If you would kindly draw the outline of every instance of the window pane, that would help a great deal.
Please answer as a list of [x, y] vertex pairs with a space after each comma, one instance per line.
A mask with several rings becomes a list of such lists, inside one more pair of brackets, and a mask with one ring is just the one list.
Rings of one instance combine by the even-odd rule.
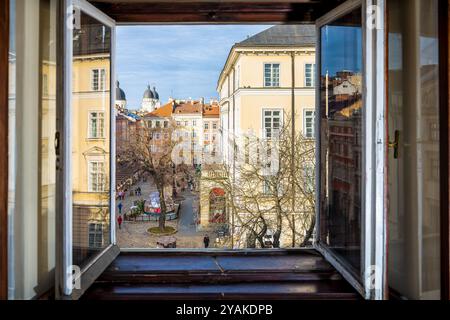
[[[320, 90], [321, 100], [320, 110], [321, 114], [321, 148], [320, 152], [321, 166], [321, 188], [320, 241], [344, 261], [359, 277], [361, 264], [361, 241], [362, 187], [361, 179], [363, 171], [362, 162], [363, 113], [364, 109], [360, 86], [353, 91], [349, 92], [338, 90], [348, 81], [360, 85], [362, 77], [362, 42], [361, 9], [357, 9], [352, 13], [331, 24], [321, 27], [321, 57], [322, 61]], [[350, 128], [354, 134], [350, 135], [344, 135], [336, 133]], [[345, 157], [345, 148], [352, 151], [349, 155]]]
[[[72, 136], [73, 218], [73, 263], [82, 267], [110, 244], [110, 209], [109, 205], [110, 197], [110, 177], [109, 173], [110, 163], [110, 128], [109, 124], [110, 110], [110, 97], [109, 90], [110, 80], [105, 77], [110, 74], [111, 30], [86, 14], [81, 13], [81, 28], [73, 31], [74, 35], [73, 52], [74, 57], [73, 66], [74, 79], [72, 101]], [[105, 91], [100, 94], [92, 94], [88, 100], [81, 94], [94, 91]], [[88, 80], [92, 75], [92, 85]], [[90, 140], [86, 138], [95, 138], [95, 140]]]
[[[439, 55], [438, 0], [419, 0], [412, 3], [396, 0], [390, 0], [389, 5], [389, 52], [388, 117], [390, 141], [399, 134], [399, 143], [397, 156], [390, 150], [388, 161], [389, 212], [388, 265], [389, 286], [407, 299], [440, 299], [441, 291], [440, 245], [441, 241], [440, 202], [440, 182], [439, 169], [440, 165], [439, 108]], [[411, 26], [415, 27], [415, 32], [411, 35]]]

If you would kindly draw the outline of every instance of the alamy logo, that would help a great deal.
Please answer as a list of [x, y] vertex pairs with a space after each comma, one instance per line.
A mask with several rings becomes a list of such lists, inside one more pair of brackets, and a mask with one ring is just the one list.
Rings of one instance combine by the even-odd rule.
[[67, 16], [66, 20], [67, 28], [70, 30], [80, 30], [81, 28], [81, 9], [78, 7], [72, 5], [67, 8], [67, 13], [66, 11]]
[[380, 6], [376, 5], [372, 5], [367, 7], [366, 15], [366, 21], [367, 29], [372, 30], [379, 30], [383, 29], [382, 9]]
[[81, 289], [81, 269], [78, 265], [73, 265], [67, 268], [67, 280], [66, 287], [70, 290], [76, 289], [79, 290]]

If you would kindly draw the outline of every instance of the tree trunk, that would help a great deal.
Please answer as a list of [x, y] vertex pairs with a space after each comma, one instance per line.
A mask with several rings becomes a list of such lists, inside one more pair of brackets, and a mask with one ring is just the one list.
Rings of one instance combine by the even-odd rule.
[[162, 187], [160, 182], [157, 182], [158, 188], [158, 190], [160, 194], [160, 202], [161, 210], [159, 220], [159, 227], [162, 233], [163, 232], [165, 231], [166, 213], [167, 209], [165, 199], [164, 187], [163, 185]]
[[307, 231], [304, 239], [301, 245], [299, 246], [304, 247], [308, 244], [307, 243], [312, 236], [315, 228], [315, 221], [317, 221], [313, 218], [311, 222], [310, 226]]
[[256, 248], [256, 233], [252, 230], [250, 231], [250, 235], [251, 236], [247, 237], [247, 248], [252, 249]]
[[280, 248], [280, 239], [282, 231], [282, 214], [281, 205], [279, 200], [277, 200], [277, 217], [276, 230], [273, 237], [274, 238], [273, 245], [274, 248]]

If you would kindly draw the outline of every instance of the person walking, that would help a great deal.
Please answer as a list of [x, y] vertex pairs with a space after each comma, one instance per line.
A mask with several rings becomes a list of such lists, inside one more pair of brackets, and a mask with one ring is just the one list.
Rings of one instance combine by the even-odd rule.
[[208, 248], [210, 243], [210, 239], [208, 235], [205, 235], [204, 239], [203, 240], [205, 249], [206, 248]]
[[119, 229], [121, 229], [121, 224], [122, 226], [123, 219], [121, 215], [120, 214], [117, 220], [118, 222]]
[[122, 214], [122, 210], [123, 206], [122, 202], [119, 202], [118, 207], [120, 216]]

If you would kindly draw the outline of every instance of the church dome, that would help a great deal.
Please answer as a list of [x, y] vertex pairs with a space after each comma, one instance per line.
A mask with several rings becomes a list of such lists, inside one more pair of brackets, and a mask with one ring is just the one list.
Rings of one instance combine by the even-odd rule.
[[150, 87], [150, 85], [148, 85], [146, 90], [145, 90], [143, 98], [146, 99], [153, 99], [155, 98], [154, 93]]
[[159, 94], [156, 90], [156, 87], [153, 87], [153, 95], [156, 100], [159, 100]]
[[120, 88], [120, 84], [119, 81], [116, 81], [116, 101], [126, 101], [126, 96], [124, 91]]

